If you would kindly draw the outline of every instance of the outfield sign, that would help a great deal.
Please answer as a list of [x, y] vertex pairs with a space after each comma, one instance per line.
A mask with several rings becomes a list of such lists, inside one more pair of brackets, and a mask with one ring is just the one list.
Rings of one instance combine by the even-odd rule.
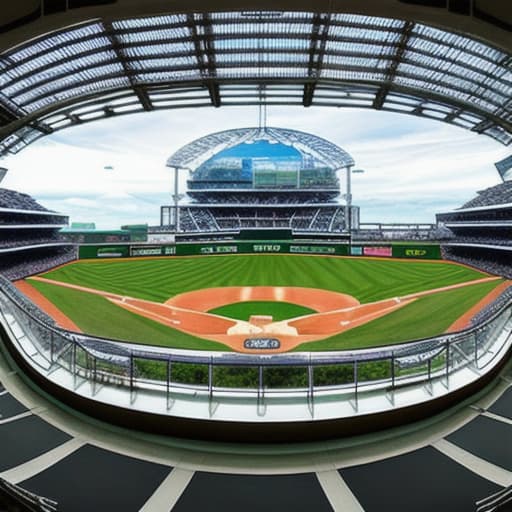
[[424, 259], [441, 259], [441, 253], [439, 244], [426, 244], [422, 245], [418, 244], [412, 245], [403, 245], [397, 244], [393, 246], [393, 257], [401, 258]]
[[153, 256], [160, 256], [164, 255], [167, 256], [176, 254], [176, 246], [130, 246], [130, 256], [134, 257]]
[[276, 242], [239, 242], [233, 241], [221, 243], [180, 243], [176, 245], [172, 244], [131, 244], [79, 245], [79, 258], [102, 258], [175, 256], [233, 254], [289, 253], [294, 254], [329, 255], [349, 255], [349, 244], [335, 244], [331, 245], [325, 243], [317, 244], [313, 242], [300, 243]]
[[297, 253], [320, 254], [336, 254], [336, 248], [332, 246], [318, 246], [314, 245], [310, 246], [300, 245], [290, 245], [289, 252], [292, 253]]
[[238, 252], [238, 248], [236, 245], [222, 246], [213, 245], [211, 246], [204, 246], [200, 248], [200, 253], [203, 254], [217, 254], [236, 253]]
[[283, 247], [279, 244], [254, 244], [253, 247], [253, 251], [257, 253], [262, 252], [280, 252], [282, 248]]
[[350, 250], [350, 254], [354, 256], [362, 256], [363, 254], [363, 248], [359, 246], [351, 246]]
[[125, 255], [121, 249], [120, 248], [112, 247], [102, 247], [97, 249], [97, 253], [96, 254], [98, 258], [113, 258], [122, 257]]
[[365, 246], [363, 250], [363, 254], [366, 256], [389, 257], [393, 256], [392, 255], [392, 249], [390, 246], [384, 247], [386, 246]]
[[427, 253], [428, 252], [424, 249], [405, 249], [404, 254], [408, 257], [421, 257], [426, 255]]

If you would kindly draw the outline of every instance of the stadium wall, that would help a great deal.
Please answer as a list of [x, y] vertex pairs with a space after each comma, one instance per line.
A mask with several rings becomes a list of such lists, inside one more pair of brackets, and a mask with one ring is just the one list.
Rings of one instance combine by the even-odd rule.
[[377, 245], [367, 244], [334, 244], [310, 242], [266, 241], [180, 244], [155, 244], [149, 245], [119, 244], [83, 245], [79, 246], [79, 258], [83, 259], [170, 256], [183, 256], [217, 254], [258, 254], [267, 253], [298, 254], [315, 254], [320, 255], [389, 257], [409, 259], [441, 259], [441, 253], [439, 244], [424, 245], [418, 244], [381, 244]]

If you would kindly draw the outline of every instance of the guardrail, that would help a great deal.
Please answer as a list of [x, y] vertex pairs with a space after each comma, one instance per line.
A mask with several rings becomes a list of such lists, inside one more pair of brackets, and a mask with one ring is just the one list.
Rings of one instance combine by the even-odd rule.
[[[312, 419], [346, 412], [333, 413], [331, 407], [315, 413], [315, 405], [343, 401], [349, 404], [353, 415], [367, 409], [367, 405], [360, 409], [360, 399], [369, 396], [385, 397], [391, 407], [395, 407], [395, 394], [416, 388], [433, 398], [478, 378], [498, 364], [511, 346], [512, 304], [510, 300], [483, 323], [465, 331], [412, 342], [378, 348], [347, 351], [252, 355], [229, 352], [207, 352], [182, 350], [113, 341], [63, 330], [26, 310], [26, 306], [13, 287], [4, 285], [0, 292], [0, 320], [17, 349], [32, 368], [48, 379], [77, 393], [113, 403], [119, 399], [119, 393], [128, 394], [130, 406], [141, 409], [165, 411], [169, 414], [196, 414], [192, 411], [184, 412], [172, 411], [175, 401], [182, 398], [189, 404], [194, 401], [208, 404], [208, 417], [214, 416], [218, 405], [233, 400], [260, 408], [273, 403], [280, 404], [280, 415], [284, 409], [283, 398], [294, 404], [305, 404]], [[260, 420], [266, 415], [258, 409], [257, 416]], [[298, 419], [295, 411], [287, 420]], [[142, 396], [151, 397], [150, 401], [143, 402]], [[270, 421], [274, 416], [267, 414], [266, 418]]]

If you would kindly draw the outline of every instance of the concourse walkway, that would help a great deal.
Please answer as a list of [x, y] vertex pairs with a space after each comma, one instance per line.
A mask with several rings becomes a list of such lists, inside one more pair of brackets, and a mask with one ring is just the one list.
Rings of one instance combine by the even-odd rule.
[[427, 421], [365, 436], [306, 444], [251, 445], [199, 442], [153, 436], [111, 426], [74, 412], [37, 392], [2, 355], [0, 361], [0, 476], [29, 490], [57, 501], [60, 511], [110, 512], [114, 510], [154, 512], [231, 511], [293, 511], [400, 512], [442, 510], [466, 512], [474, 510], [476, 501], [512, 483], [512, 361], [496, 381], [472, 400]]

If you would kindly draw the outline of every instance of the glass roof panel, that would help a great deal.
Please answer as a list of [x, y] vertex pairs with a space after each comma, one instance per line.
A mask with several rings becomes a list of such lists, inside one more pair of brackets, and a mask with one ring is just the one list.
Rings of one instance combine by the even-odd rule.
[[182, 23], [186, 23], [186, 15], [182, 14], [173, 14], [175, 15], [163, 16], [158, 16], [139, 18], [120, 20], [112, 22], [113, 28], [117, 30], [134, 30], [147, 27], [156, 26], [167, 26]]
[[49, 95], [44, 96], [37, 100], [32, 101], [25, 106], [25, 108], [28, 112], [32, 112], [56, 102], [67, 100], [74, 97], [78, 97], [91, 94], [103, 90], [110, 90], [114, 88], [125, 88], [129, 86], [129, 82], [126, 78], [118, 77], [119, 78], [103, 79], [87, 84], [81, 84], [66, 90], [60, 91], [56, 91]]
[[[46, 35], [11, 49], [0, 57], [0, 101], [22, 116], [22, 107], [31, 112], [44, 108], [47, 116], [53, 104], [75, 98], [100, 106], [113, 91], [133, 94], [133, 86], [180, 89], [180, 82], [187, 82], [186, 87], [204, 88], [204, 79], [218, 79], [222, 100], [250, 103], [259, 102], [258, 85], [265, 82], [267, 88], [283, 86], [281, 96], [268, 97], [268, 101], [301, 100], [305, 80], [319, 77], [312, 104], [339, 101], [347, 103], [346, 91], [367, 94], [366, 102], [371, 101], [379, 91], [383, 109], [409, 104], [413, 107], [430, 98], [437, 106], [429, 109], [428, 115], [441, 116], [461, 107], [480, 121], [462, 120], [470, 123], [488, 120], [502, 126], [492, 132], [502, 134], [512, 132], [506, 125], [512, 116], [510, 100], [512, 96], [512, 55], [466, 36], [403, 20], [356, 15], [323, 13], [246, 11], [213, 13], [200, 12], [118, 20], [107, 23], [94, 21]], [[223, 79], [231, 83], [236, 89], [224, 89]]]
[[193, 48], [192, 42], [190, 40], [190, 33], [188, 28], [184, 27], [178, 27], [174, 28], [162, 27], [162, 28], [151, 30], [146, 30], [138, 32], [130, 32], [116, 33], [116, 37], [121, 44], [126, 44], [145, 43], [155, 41], [170, 44], [180, 44], [187, 48]]
[[370, 16], [353, 14], [337, 13], [338, 14], [333, 14], [331, 18], [333, 22], [341, 24], [357, 26], [371, 26], [384, 29], [395, 29], [403, 27], [403, 21], [389, 18], [382, 18]]
[[380, 44], [369, 42], [337, 41], [328, 41], [326, 45], [326, 53], [331, 53], [351, 54], [355, 53], [359, 54], [376, 56], [381, 55], [394, 55], [396, 52], [396, 47], [391, 44], [387, 46]]
[[66, 46], [71, 45], [75, 42], [101, 35], [104, 31], [103, 27], [99, 22], [58, 32], [54, 35], [48, 35], [38, 39], [29, 43], [6, 52], [6, 55], [15, 62], [34, 57], [42, 53], [47, 53], [57, 46]]
[[133, 77], [136, 83], [166, 82], [190, 80], [196, 80], [201, 79], [200, 73], [196, 70], [173, 71], [165, 72], [152, 72], [149, 70], [146, 72], [139, 72]]
[[149, 56], [186, 56], [193, 55], [192, 50], [189, 46], [178, 43], [173, 44], [169, 43], [170, 44], [156, 44], [136, 46], [127, 46], [123, 48], [123, 53], [126, 57], [139, 58]]
[[448, 46], [455, 48], [459, 48], [492, 60], [499, 60], [507, 55], [504, 52], [496, 48], [491, 47], [483, 43], [470, 38], [438, 29], [433, 27], [420, 24], [417, 24], [414, 29], [414, 32], [421, 36], [427, 37], [439, 42], [444, 42]]
[[193, 69], [197, 67], [197, 60], [188, 57], [174, 58], [165, 57], [163, 58], [155, 58], [140, 60], [131, 60], [129, 63], [130, 68], [137, 71], [144, 71], [146, 70], [150, 71], [156, 68], [163, 69], [167, 69], [171, 71], [175, 68], [180, 68], [187, 67]]
[[111, 51], [100, 52], [100, 53], [72, 60], [61, 59], [52, 66], [43, 68], [42, 72], [35, 69], [28, 75], [24, 79], [16, 81], [12, 85], [6, 84], [5, 91], [9, 94], [15, 95], [29, 85], [35, 85], [42, 82], [56, 81], [68, 74], [80, 72], [100, 66], [105, 62], [107, 62], [118, 71], [122, 71], [122, 67], [120, 63], [116, 62], [117, 58], [115, 53]]
[[244, 52], [245, 53], [235, 53], [218, 55], [216, 58], [217, 65], [221, 65], [225, 63], [235, 63], [239, 62], [248, 65], [260, 63], [263, 65], [266, 63], [274, 63], [279, 62], [286, 66], [290, 64], [305, 65], [309, 62], [309, 56], [305, 54], [296, 53], [276, 52], [271, 54], [263, 52], [252, 52], [248, 54]]
[[38, 81], [28, 91], [12, 95], [16, 102], [23, 104], [30, 101], [30, 100], [43, 94], [48, 94], [61, 89], [74, 86], [76, 84], [93, 80], [102, 79], [114, 75], [120, 75], [124, 73], [122, 66], [118, 63], [111, 65], [106, 65], [88, 68], [72, 73], [53, 81], [38, 86]]

